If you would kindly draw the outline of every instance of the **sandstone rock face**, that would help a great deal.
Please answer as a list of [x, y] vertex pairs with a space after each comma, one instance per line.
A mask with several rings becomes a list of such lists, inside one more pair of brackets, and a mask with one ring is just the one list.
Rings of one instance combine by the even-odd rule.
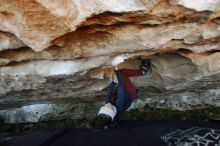
[[138, 95], [139, 99], [135, 101], [131, 108], [140, 108], [146, 104], [163, 108], [168, 107], [180, 110], [199, 108], [209, 105], [220, 106], [219, 90], [220, 72], [220, 0], [126, 0], [61, 0], [57, 1], [51, 0], [0, 0], [0, 116], [4, 118], [6, 122], [36, 122], [40, 120], [46, 120], [68, 118], [76, 118], [93, 115], [103, 101], [113, 71], [112, 60], [121, 56], [126, 60], [118, 67], [137, 69], [141, 62], [140, 58], [151, 60], [151, 69], [146, 76], [131, 78], [139, 90]]

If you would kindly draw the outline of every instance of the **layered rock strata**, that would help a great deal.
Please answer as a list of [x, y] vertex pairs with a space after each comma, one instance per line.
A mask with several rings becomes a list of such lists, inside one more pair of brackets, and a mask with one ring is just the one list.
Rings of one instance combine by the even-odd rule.
[[42, 120], [69, 118], [77, 118], [88, 115], [94, 116], [106, 93], [106, 89], [110, 81], [110, 76], [113, 72], [112, 59], [118, 56], [123, 56], [126, 60], [118, 67], [123, 68], [138, 68], [142, 59], [148, 59], [151, 63], [151, 69], [146, 76], [131, 78], [139, 90], [138, 99], [131, 108], [138, 108], [143, 107], [147, 104], [159, 107], [169, 107], [180, 110], [186, 110], [211, 105], [220, 106], [220, 90], [219, 86], [220, 72], [220, 0], [126, 0], [62, 0], [58, 1], [48, 0], [0, 0], [0, 100], [0, 116], [7, 122], [13, 123], [20, 122], [35, 122]]

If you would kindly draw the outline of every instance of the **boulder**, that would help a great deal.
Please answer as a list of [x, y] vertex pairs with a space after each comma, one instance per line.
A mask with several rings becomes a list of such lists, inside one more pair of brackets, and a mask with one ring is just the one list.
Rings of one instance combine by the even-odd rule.
[[115, 65], [119, 64], [119, 69], [127, 68], [134, 69], [139, 69], [142, 59], [150, 60], [151, 70], [144, 76], [131, 78], [138, 90], [138, 98], [130, 108], [142, 108], [147, 104], [152, 107], [169, 108], [180, 110], [189, 110], [209, 106], [220, 106], [219, 92], [220, 66], [220, 0], [126, 0], [61, 0], [57, 1], [51, 0], [0, 0], [0, 46], [0, 116], [6, 123], [29, 122], [36, 122], [46, 120], [52, 120], [95, 116], [99, 106], [103, 104]]

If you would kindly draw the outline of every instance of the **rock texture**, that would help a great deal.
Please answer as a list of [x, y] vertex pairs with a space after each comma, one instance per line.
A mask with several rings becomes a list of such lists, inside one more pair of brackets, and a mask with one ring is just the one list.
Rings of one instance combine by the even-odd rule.
[[[220, 106], [220, 90], [219, 86], [220, 76], [220, 0], [122, 0], [61, 0], [57, 1], [51, 0], [0, 0], [0, 116], [4, 118], [6, 122], [35, 122], [42, 120], [69, 118], [78, 118], [89, 114], [82, 111], [89, 111], [94, 114], [106, 94], [106, 90], [113, 70], [111, 62], [117, 56], [125, 57], [125, 62], [120, 64], [120, 68], [138, 68], [142, 59], [148, 59], [151, 63], [151, 70], [146, 76], [131, 78], [139, 90], [138, 94], [139, 98], [131, 107], [138, 108], [147, 105], [161, 107], [169, 107], [180, 110], [186, 110], [211, 105]], [[90, 110], [86, 110], [86, 105], [90, 105]]]

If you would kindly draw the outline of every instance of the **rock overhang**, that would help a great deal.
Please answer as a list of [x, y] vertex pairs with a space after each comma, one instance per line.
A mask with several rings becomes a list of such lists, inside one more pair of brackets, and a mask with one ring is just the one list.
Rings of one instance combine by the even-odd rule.
[[[192, 97], [199, 96], [204, 105], [203, 99], [207, 97], [209, 105], [218, 102], [217, 96], [219, 91], [217, 84], [220, 68], [219, 62], [220, 38], [220, 0], [199, 0], [195, 1], [183, 0], [132, 0], [126, 1], [122, 0], [118, 1], [113, 0], [99, 1], [88, 0], [84, 1], [74, 0], [63, 0], [59, 1], [45, 0], [0, 0], [0, 42], [0, 76], [1, 82], [0, 86], [1, 100], [1, 104], [9, 102], [23, 102], [22, 107], [37, 101], [42, 102], [51, 101], [55, 102], [63, 98], [85, 98], [89, 100], [96, 100], [96, 96], [105, 96], [105, 90], [109, 82], [108, 78], [111, 74], [113, 70], [111, 63], [112, 59], [118, 56], [126, 56], [125, 62], [121, 66], [121, 68], [138, 68], [140, 62], [140, 58], [151, 60], [152, 69], [151, 76], [138, 78], [133, 79], [137, 87], [142, 89], [141, 96], [154, 98], [159, 96], [172, 99], [175, 94]], [[157, 91], [163, 91], [167, 93], [165, 97], [161, 94]], [[147, 90], [148, 87], [155, 90]], [[190, 89], [195, 90], [194, 94]]]

